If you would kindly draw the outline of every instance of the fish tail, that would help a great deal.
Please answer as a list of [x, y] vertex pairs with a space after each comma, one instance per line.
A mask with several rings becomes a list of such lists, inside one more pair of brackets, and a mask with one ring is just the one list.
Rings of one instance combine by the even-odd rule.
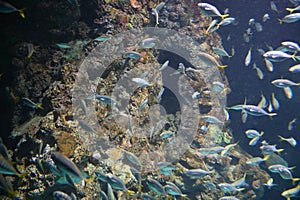
[[18, 10], [19, 13], [22, 18], [25, 19], [25, 15], [24, 10], [25, 12], [26, 8], [22, 8]]
[[275, 116], [278, 114], [276, 113], [268, 113], [268, 114], [270, 117]]
[[300, 56], [293, 56], [292, 59], [293, 57], [296, 62], [297, 60], [300, 61]]
[[219, 65], [218, 67], [221, 69], [227, 68], [229, 66], [227, 65]]
[[220, 16], [222, 19], [223, 20], [230, 15], [228, 14], [224, 14]]
[[280, 141], [284, 141], [286, 139], [281, 136], [279, 134], [278, 136], [280, 140]]
[[292, 8], [287, 8], [285, 9], [291, 13], [295, 10]]
[[284, 22], [280, 19], [278, 19], [280, 25], [281, 24]]
[[264, 133], [264, 131], [261, 131], [260, 134], [260, 138]]
[[38, 103], [37, 105], [37, 109], [38, 108], [43, 110], [42, 104], [40, 103]]
[[[294, 186], [296, 182], [299, 181], [300, 181], [300, 178], [294, 178], [292, 179], [292, 183]], [[299, 188], [300, 188], [300, 184], [296, 187]]]
[[277, 152], [279, 154], [283, 151], [285, 150], [283, 149], [278, 149]]

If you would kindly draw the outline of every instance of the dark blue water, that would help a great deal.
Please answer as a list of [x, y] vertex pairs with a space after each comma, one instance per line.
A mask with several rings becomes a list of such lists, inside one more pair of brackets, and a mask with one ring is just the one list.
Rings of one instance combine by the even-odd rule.
[[[280, 102], [280, 108], [277, 116], [271, 119], [267, 117], [248, 117], [247, 123], [242, 124], [240, 113], [236, 111], [230, 112], [231, 120], [230, 128], [233, 130], [235, 139], [240, 141], [240, 145], [248, 152], [254, 156], [262, 156], [259, 149], [260, 143], [253, 147], [248, 146], [249, 139], [245, 137], [244, 131], [250, 128], [264, 131], [263, 139], [272, 144], [277, 144], [277, 147], [285, 149], [281, 156], [288, 161], [289, 166], [298, 166], [293, 171], [294, 177], [300, 177], [300, 146], [292, 147], [288, 143], [278, 141], [279, 134], [285, 137], [291, 136], [300, 142], [300, 120], [292, 131], [287, 130], [288, 122], [294, 118], [300, 119], [300, 88], [293, 88], [294, 96], [292, 99], [288, 100], [281, 89], [274, 87], [271, 83], [272, 80], [282, 77], [289, 79], [295, 82], [300, 82], [300, 74], [291, 74], [288, 70], [289, 67], [297, 63], [291, 60], [278, 63], [274, 63], [274, 70], [272, 73], [267, 71], [262, 57], [255, 49], [261, 48], [267, 51], [266, 43], [274, 48], [279, 47], [282, 41], [292, 41], [300, 43], [300, 22], [288, 24], [279, 24], [278, 18], [282, 18], [289, 13], [284, 8], [294, 6], [287, 0], [280, 0], [274, 1], [277, 6], [279, 13], [274, 12], [270, 7], [270, 0], [224, 0], [222, 1], [205, 1], [214, 4], [221, 12], [228, 8], [231, 17], [235, 17], [239, 22], [237, 26], [230, 25], [219, 29], [218, 33], [222, 36], [224, 48], [230, 52], [233, 45], [237, 54], [229, 60], [223, 58], [223, 63], [229, 64], [226, 72], [232, 92], [228, 95], [227, 104], [232, 105], [243, 103], [245, 96], [248, 104], [257, 104], [260, 100], [260, 94], [263, 93], [270, 100], [272, 91]], [[280, 184], [276, 188], [266, 191], [264, 199], [283, 199], [280, 194], [286, 189], [293, 187], [290, 181], [284, 181], [280, 177], [270, 173], [274, 179], [275, 183]], [[249, 18], [253, 18], [263, 25], [263, 31], [259, 32], [253, 31], [254, 34], [249, 43], [244, 43], [243, 34], [248, 27]], [[265, 76], [263, 80], [257, 78], [256, 71], [251, 68], [254, 61], [257, 65], [263, 71]], [[252, 62], [248, 68], [243, 64], [247, 53], [250, 47], [252, 47]], [[263, 23], [262, 18], [265, 13], [269, 14], [271, 19]], [[226, 39], [230, 33], [230, 40]]]

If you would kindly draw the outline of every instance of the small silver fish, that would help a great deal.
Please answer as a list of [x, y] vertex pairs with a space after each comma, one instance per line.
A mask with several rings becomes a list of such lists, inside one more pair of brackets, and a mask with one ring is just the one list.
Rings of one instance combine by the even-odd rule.
[[280, 106], [279, 102], [276, 98], [274, 93], [272, 93], [272, 100], [273, 108], [274, 106], [275, 110], [278, 110]]
[[289, 70], [289, 71], [293, 73], [297, 73], [300, 72], [300, 64], [296, 64], [296, 65], [290, 67]]
[[255, 28], [257, 32], [262, 32], [263, 30], [263, 26], [258, 22], [255, 23]]
[[237, 23], [236, 19], [232, 17], [228, 17], [228, 18], [223, 19], [221, 22], [216, 25], [218, 29], [220, 26], [226, 26], [231, 24], [236, 25]]
[[298, 22], [296, 21], [300, 20], [300, 13], [293, 13], [285, 16], [284, 17], [283, 19], [279, 19], [279, 22], [280, 24], [285, 23], [289, 23]]
[[289, 87], [284, 87], [283, 89], [285, 94], [288, 99], [291, 99], [293, 97], [293, 93], [291, 88]]
[[270, 19], [270, 17], [268, 13], [265, 13], [262, 20], [264, 21], [262, 22], [265, 22]]
[[266, 68], [269, 70], [267, 71], [273, 72], [273, 65], [271, 61], [267, 59], [264, 59], [266, 66]]
[[216, 7], [210, 4], [206, 3], [198, 3], [198, 5], [200, 9], [205, 15], [210, 16], [217, 16], [222, 18], [223, 19], [229, 15], [230, 14], [224, 14], [222, 15]]
[[297, 145], [297, 141], [292, 137], [288, 138], [285, 138], [279, 135], [278, 136], [281, 141], [285, 141], [289, 143], [291, 146], [295, 147]]
[[223, 49], [215, 47], [213, 47], [213, 51], [217, 54], [221, 56], [227, 57], [230, 58], [231, 56], [227, 53], [228, 52]]
[[273, 178], [269, 178], [271, 179], [268, 179], [267, 183], [264, 183], [263, 185], [268, 187], [268, 189], [271, 189], [272, 187], [278, 185], [273, 183]]
[[151, 84], [147, 81], [143, 79], [139, 78], [132, 78], [132, 81], [136, 83], [141, 87], [143, 87], [152, 86], [154, 84]]
[[245, 66], [249, 66], [250, 62], [251, 64], [251, 57], [252, 57], [251, 53], [252, 55], [251, 50], [253, 48], [251, 48], [249, 49], [244, 62]]
[[261, 93], [261, 99], [257, 106], [263, 108], [267, 107], [267, 101], [264, 95]]
[[278, 114], [276, 113], [267, 113], [266, 111], [259, 107], [254, 105], [243, 105], [242, 108], [243, 106], [243, 110], [244, 110], [249, 114], [255, 116], [264, 116], [264, 115], [272, 117], [272, 116], [276, 116]]
[[271, 82], [274, 86], [281, 88], [289, 87], [294, 86], [300, 86], [300, 83], [296, 83], [287, 79], [279, 78], [281, 79], [276, 79]]
[[287, 198], [287, 200], [290, 200], [291, 197], [298, 197], [298, 195], [300, 191], [300, 184], [297, 184], [299, 185], [294, 188], [291, 188], [286, 190], [281, 193], [281, 197], [282, 196]]
[[135, 51], [128, 51], [124, 53], [124, 56], [127, 58], [135, 59], [139, 59], [143, 57], [141, 54]]
[[223, 122], [221, 120], [214, 116], [209, 115], [205, 115], [200, 117], [206, 121], [206, 122], [214, 124], [223, 124]]
[[260, 163], [266, 161], [270, 156], [271, 155], [267, 155], [263, 158], [259, 157], [254, 157], [247, 160], [246, 163], [247, 164], [251, 166], [259, 166]]
[[255, 137], [249, 141], [249, 145], [251, 146], [255, 146], [256, 145], [260, 138], [259, 136], [257, 137]]
[[275, 11], [275, 12], [279, 13], [279, 12], [275, 3], [273, 2], [275, 1], [271, 1], [270, 4], [271, 10]]
[[291, 120], [288, 124], [288, 129], [289, 131], [293, 130], [294, 127], [297, 120], [297, 118], [295, 118]]
[[281, 45], [288, 48], [289, 49], [293, 50], [294, 51], [300, 51], [300, 47], [297, 43], [290, 41], [284, 41], [280, 43], [282, 44]]
[[257, 137], [261, 137], [264, 133], [264, 131], [261, 131], [260, 134], [257, 130], [253, 129], [249, 129], [245, 131], [246, 136], [251, 139]]
[[165, 61], [159, 70], [161, 71], [165, 69], [165, 68], [169, 66], [169, 60]]
[[214, 172], [204, 170], [202, 169], [191, 169], [189, 170], [184, 172], [184, 174], [186, 174], [188, 176], [192, 179], [197, 179], [209, 174], [213, 173]]
[[291, 55], [281, 51], [277, 51], [275, 50], [273, 51], [269, 51], [263, 54], [263, 57], [271, 61], [276, 62], [280, 62], [291, 58], [292, 59], [295, 61], [298, 60], [300, 60], [300, 56], [295, 56], [295, 54]]
[[214, 19], [210, 24], [205, 33], [207, 34], [216, 30], [217, 30], [216, 23], [217, 25], [218, 21], [217, 19]]
[[145, 48], [152, 48], [156, 45], [155, 44], [156, 39], [154, 38], [149, 38], [142, 40], [139, 44], [140, 47]]

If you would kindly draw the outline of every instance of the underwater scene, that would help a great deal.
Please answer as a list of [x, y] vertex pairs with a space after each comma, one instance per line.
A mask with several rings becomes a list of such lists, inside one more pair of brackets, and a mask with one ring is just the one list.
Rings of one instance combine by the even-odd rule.
[[0, 150], [0, 199], [31, 200], [170, 200], [174, 199], [191, 200], [287, 200], [300, 199], [300, 99], [300, 0], [164, 0], [0, 0], [0, 123], [1, 127]]

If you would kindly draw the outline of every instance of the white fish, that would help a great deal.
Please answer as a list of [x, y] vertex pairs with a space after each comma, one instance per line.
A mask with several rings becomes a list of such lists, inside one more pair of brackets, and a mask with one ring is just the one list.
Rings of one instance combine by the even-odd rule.
[[289, 41], [284, 41], [280, 43], [282, 44], [281, 45], [288, 48], [292, 50], [299, 51], [300, 51], [300, 47], [297, 43]]
[[251, 62], [251, 56], [252, 58], [251, 52], [251, 48], [249, 49], [244, 62], [245, 66], [249, 66], [249, 65]]
[[250, 42], [250, 38], [249, 34], [245, 33], [243, 33], [243, 37], [245, 42], [248, 43]]
[[264, 131], [261, 131], [260, 134], [257, 130], [253, 129], [249, 129], [245, 131], [245, 133], [248, 138], [252, 139], [256, 137], [261, 137], [264, 133]]
[[278, 110], [280, 106], [279, 102], [276, 98], [274, 93], [272, 93], [272, 104], [275, 110]]
[[151, 86], [154, 84], [151, 84], [147, 81], [143, 79], [139, 78], [132, 78], [132, 81], [136, 83], [141, 87], [147, 86]]
[[266, 66], [266, 68], [269, 70], [267, 71], [273, 72], [273, 63], [267, 59], [264, 59]]
[[255, 28], [257, 32], [262, 32], [263, 30], [263, 26], [258, 22], [255, 23]]
[[261, 55], [262, 55], [266, 52], [261, 48], [257, 48], [258, 53]]
[[230, 14], [224, 14], [222, 15], [216, 7], [210, 4], [206, 3], [198, 3], [198, 5], [200, 9], [205, 15], [210, 16], [217, 16], [222, 18], [223, 19], [229, 15]]
[[261, 80], [264, 78], [264, 74], [262, 70], [256, 66], [255, 62], [253, 65], [253, 69], [255, 69], [258, 77], [259, 77], [260, 81]]
[[246, 123], [248, 115], [246, 111], [244, 110], [242, 110], [241, 113], [241, 118], [243, 123]]
[[288, 130], [291, 131], [294, 127], [297, 120], [297, 118], [295, 118], [291, 120], [288, 124]]
[[224, 19], [219, 23], [217, 24], [217, 28], [219, 28], [221, 26], [226, 26], [230, 24], [236, 25], [237, 23], [236, 19], [232, 17], [229, 17]]
[[27, 43], [27, 52], [28, 50], [27, 58], [30, 58], [32, 55], [34, 51], [34, 47], [32, 43]]
[[263, 22], [265, 22], [270, 19], [270, 17], [268, 13], [264, 14], [262, 21], [263, 19]]
[[289, 87], [294, 86], [300, 86], [300, 83], [296, 83], [290, 80], [281, 78], [280, 79], [276, 79], [271, 82], [274, 86], [281, 88]]
[[263, 185], [268, 187], [268, 189], [271, 189], [272, 187], [278, 185], [273, 183], [273, 178], [269, 178], [271, 179], [268, 179], [267, 183], [264, 183]]
[[152, 48], [156, 45], [155, 44], [156, 39], [154, 38], [147, 38], [143, 40], [142, 40], [139, 45], [140, 47], [145, 48]]
[[255, 146], [259, 140], [260, 138], [261, 137], [256, 137], [254, 138], [249, 141], [249, 145], [251, 146]]
[[254, 18], [250, 18], [248, 22], [249, 27], [250, 26], [253, 26], [255, 23], [255, 19]]
[[295, 11], [300, 11], [300, 5], [299, 5], [294, 8], [287, 8], [285, 9], [291, 13], [293, 13]]
[[289, 70], [289, 71], [293, 73], [297, 73], [300, 72], [300, 64], [296, 64], [296, 65], [290, 67]]
[[267, 101], [264, 95], [261, 93], [261, 99], [259, 103], [258, 102], [258, 107], [264, 108], [267, 107]]
[[273, 107], [271, 101], [269, 99], [268, 109], [267, 107], [268, 112], [272, 112], [273, 111]]
[[276, 51], [277, 50], [273, 51], [269, 51], [264, 54], [263, 53], [263, 57], [271, 61], [276, 62], [280, 62], [291, 58], [292, 59], [295, 61], [300, 60], [300, 56], [295, 56], [295, 54], [291, 55], [281, 51]]
[[214, 31], [211, 31], [214, 30], [215, 31], [216, 30], [219, 28], [216, 28], [216, 23], [217, 25], [218, 21], [217, 19], [214, 19], [210, 24], [205, 33], [207, 34]]
[[226, 50], [220, 48], [214, 47], [213, 46], [213, 51], [217, 54], [221, 56], [228, 57], [228, 58], [233, 57], [229, 55]]
[[289, 143], [291, 146], [295, 147], [297, 144], [297, 140], [296, 142], [295, 138], [291, 137], [289, 138], [285, 138], [279, 135], [278, 136], [281, 141], [285, 141]]
[[297, 184], [299, 185], [294, 188], [291, 188], [286, 190], [281, 193], [282, 196], [287, 198], [287, 200], [290, 200], [291, 197], [298, 197], [298, 195], [300, 191], [300, 184]]
[[300, 13], [294, 13], [284, 16], [284, 18], [282, 19], [278, 19], [280, 24], [285, 23], [289, 23], [298, 22], [296, 21], [300, 20]]
[[275, 12], [279, 13], [279, 12], [276, 5], [272, 0], [270, 3], [271, 10], [275, 11]]
[[288, 99], [291, 99], [293, 97], [293, 93], [291, 88], [289, 87], [284, 87], [283, 89], [285, 94]]
[[161, 71], [165, 69], [165, 68], [169, 66], [169, 60], [165, 61], [159, 70]]

